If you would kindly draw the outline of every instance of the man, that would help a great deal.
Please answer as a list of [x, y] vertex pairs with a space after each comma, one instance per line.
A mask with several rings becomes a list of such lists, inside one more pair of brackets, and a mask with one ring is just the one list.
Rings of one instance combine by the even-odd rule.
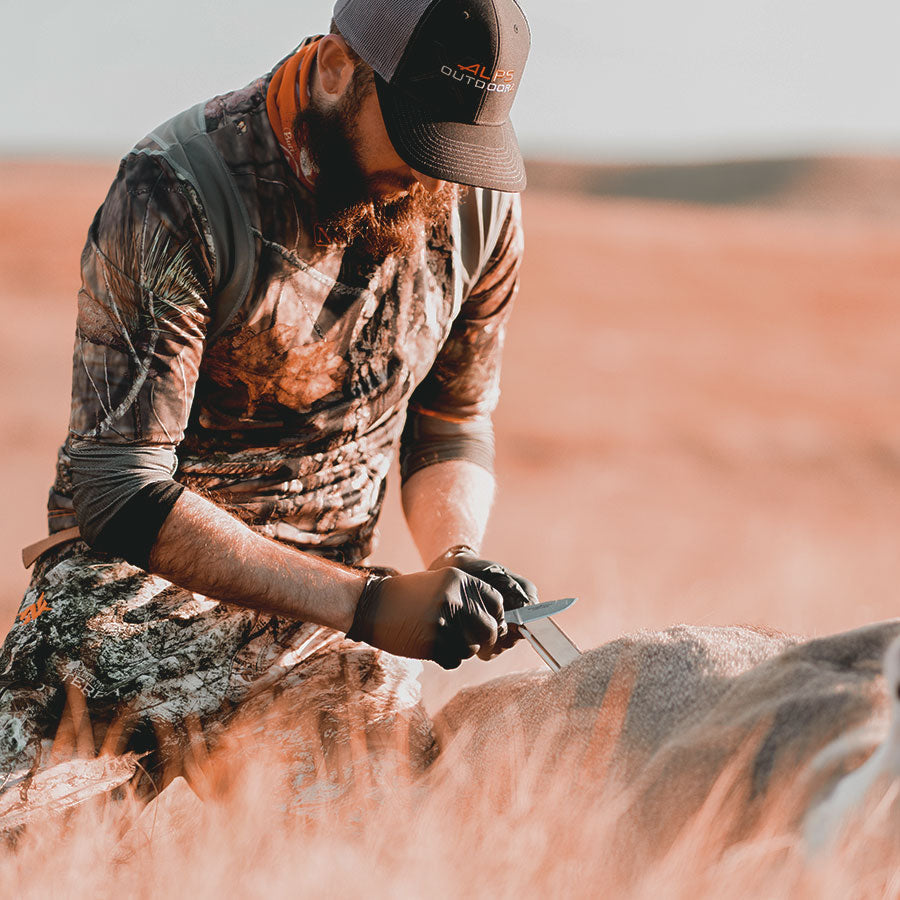
[[[327, 648], [346, 653], [358, 641], [399, 657], [430, 659], [449, 669], [475, 653], [486, 659], [512, 644], [503, 610], [537, 599], [532, 583], [478, 556], [493, 492], [491, 413], [498, 399], [500, 349], [517, 285], [522, 242], [518, 193], [525, 185], [523, 164], [507, 117], [530, 45], [526, 20], [514, 0], [412, 0], [401, 5], [338, 0], [330, 34], [310, 39], [249, 87], [216, 98], [158, 128], [128, 155], [91, 226], [82, 259], [70, 424], [49, 503], [51, 538], [42, 543], [31, 584], [0, 656], [0, 764], [6, 772], [39, 765], [41, 747], [58, 721], [69, 684], [79, 687], [93, 722], [111, 722], [127, 708], [131, 734], [177, 728], [187, 718], [218, 723], [263, 685]], [[410, 574], [367, 567], [391, 458], [400, 450], [403, 508], [427, 570]]]

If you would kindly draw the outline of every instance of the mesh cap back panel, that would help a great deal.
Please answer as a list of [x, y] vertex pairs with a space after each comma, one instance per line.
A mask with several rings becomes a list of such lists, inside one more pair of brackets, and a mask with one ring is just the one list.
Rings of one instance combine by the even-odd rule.
[[351, 48], [378, 74], [388, 82], [392, 79], [409, 41], [423, 15], [436, 0], [337, 0], [333, 13], [335, 24]]

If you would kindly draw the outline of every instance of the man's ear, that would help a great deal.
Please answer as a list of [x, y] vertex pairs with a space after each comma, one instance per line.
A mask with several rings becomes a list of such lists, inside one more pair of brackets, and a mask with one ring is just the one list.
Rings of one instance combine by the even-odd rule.
[[316, 72], [318, 85], [326, 96], [327, 100], [333, 102], [341, 96], [351, 81], [354, 69], [354, 63], [349, 54], [349, 47], [341, 36], [333, 34], [329, 34], [322, 37], [318, 47], [316, 61]]

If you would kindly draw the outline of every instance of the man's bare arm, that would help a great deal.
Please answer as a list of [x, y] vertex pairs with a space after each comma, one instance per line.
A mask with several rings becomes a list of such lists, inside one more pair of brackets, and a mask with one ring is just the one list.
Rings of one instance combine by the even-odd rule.
[[[403, 485], [402, 496], [404, 510], [412, 533], [426, 566], [434, 565], [437, 571], [458, 570], [493, 588], [502, 598], [504, 608], [508, 610], [538, 600], [538, 590], [530, 580], [493, 561], [479, 558], [480, 550], [494, 496], [495, 482], [493, 475], [483, 467], [466, 459], [451, 459], [416, 470]], [[514, 645], [523, 636], [517, 628], [507, 629], [506, 624], [498, 618], [498, 639], [490, 648], [482, 648], [478, 655], [483, 659], [488, 659]], [[468, 545], [473, 551], [439, 559], [448, 549], [459, 544]]]
[[367, 576], [339, 564], [292, 549], [260, 535], [212, 502], [186, 489], [179, 497], [165, 521], [150, 554], [150, 571], [186, 589], [217, 599], [331, 627], [343, 632], [349, 629]]
[[453, 459], [427, 466], [416, 471], [405, 482], [402, 489], [402, 502], [405, 515], [415, 542], [426, 566], [455, 544], [465, 544], [480, 552], [494, 496], [495, 484], [493, 475], [480, 465], [463, 459]]

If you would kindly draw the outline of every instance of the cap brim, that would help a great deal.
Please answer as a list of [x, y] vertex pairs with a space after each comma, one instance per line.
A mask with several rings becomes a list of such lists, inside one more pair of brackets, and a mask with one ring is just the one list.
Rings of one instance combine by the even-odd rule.
[[421, 104], [405, 92], [390, 85], [374, 72], [378, 97], [388, 135], [397, 153], [409, 166], [427, 176], [460, 184], [510, 192], [521, 192], [526, 186], [525, 167], [514, 131], [509, 121], [499, 125], [485, 125], [435, 120], [427, 115]]

